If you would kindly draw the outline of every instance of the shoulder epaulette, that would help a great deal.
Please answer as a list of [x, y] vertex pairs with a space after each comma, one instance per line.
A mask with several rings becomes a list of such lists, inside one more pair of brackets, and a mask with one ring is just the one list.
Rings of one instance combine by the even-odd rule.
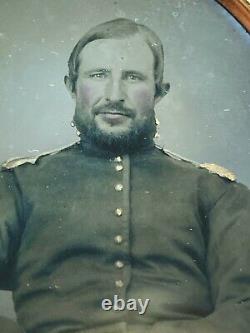
[[38, 156], [36, 157], [28, 157], [16, 158], [10, 159], [6, 161], [2, 164], [2, 167], [6, 169], [11, 169], [21, 165], [27, 163], [35, 164], [36, 160], [37, 160]]
[[[9, 159], [2, 164], [2, 167], [5, 169], [12, 169], [26, 163], [35, 164], [39, 158], [49, 155], [53, 155], [61, 151], [66, 148], [70, 147], [73, 144], [58, 148], [50, 151], [44, 152], [38, 155], [34, 156], [27, 157], [23, 157], [19, 158], [20, 157]], [[76, 142], [72, 143], [75, 144], [75, 143]]]
[[200, 168], [204, 168], [208, 170], [211, 173], [219, 175], [221, 177], [226, 178], [232, 181], [235, 181], [236, 179], [236, 175], [231, 171], [223, 167], [213, 163], [204, 163], [199, 165]]
[[198, 163], [181, 156], [174, 153], [162, 147], [160, 147], [156, 145], [156, 147], [160, 149], [162, 152], [171, 157], [177, 160], [182, 161], [188, 162], [199, 168], [203, 168], [208, 170], [211, 173], [219, 175], [221, 177], [226, 178], [232, 181], [235, 181], [236, 179], [236, 175], [231, 171], [223, 167], [213, 163], [204, 163], [200, 164]]

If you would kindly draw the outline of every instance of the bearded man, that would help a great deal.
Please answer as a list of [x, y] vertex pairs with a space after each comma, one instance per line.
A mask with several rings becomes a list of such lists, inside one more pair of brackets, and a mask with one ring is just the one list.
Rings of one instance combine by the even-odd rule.
[[194, 164], [176, 157], [156, 147], [153, 140], [156, 132], [155, 105], [168, 91], [169, 85], [163, 83], [163, 51], [161, 41], [149, 28], [126, 19], [118, 19], [93, 27], [75, 46], [69, 60], [69, 75], [65, 77], [65, 83], [76, 104], [74, 122], [81, 141], [62, 150], [35, 158], [10, 161], [2, 166], [0, 192], [0, 279], [2, 288], [12, 289], [19, 324], [26, 333], [120, 333], [124, 332], [177, 333], [248, 333], [250, 325], [250, 194], [246, 187], [234, 181], [232, 174], [217, 166]]

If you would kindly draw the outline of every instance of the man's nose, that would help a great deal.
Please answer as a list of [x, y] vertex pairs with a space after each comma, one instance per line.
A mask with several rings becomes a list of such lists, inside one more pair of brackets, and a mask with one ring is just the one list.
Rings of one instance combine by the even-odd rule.
[[108, 82], [106, 89], [106, 100], [112, 102], [124, 102], [125, 100], [125, 94], [124, 87], [122, 81], [123, 80], [115, 79], [117, 80], [111, 79], [110, 82]]

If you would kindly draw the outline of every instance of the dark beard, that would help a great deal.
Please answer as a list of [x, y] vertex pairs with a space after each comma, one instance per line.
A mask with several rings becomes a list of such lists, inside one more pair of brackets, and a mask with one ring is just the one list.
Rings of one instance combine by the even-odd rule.
[[154, 136], [156, 132], [155, 115], [154, 109], [150, 114], [150, 115], [145, 121], [135, 125], [125, 132], [118, 134], [107, 133], [101, 130], [96, 125], [95, 121], [84, 122], [79, 120], [75, 115], [74, 119], [75, 123], [80, 135], [82, 141], [95, 146], [105, 151], [114, 153], [119, 154], [132, 153], [140, 150], [148, 146], [152, 145]]

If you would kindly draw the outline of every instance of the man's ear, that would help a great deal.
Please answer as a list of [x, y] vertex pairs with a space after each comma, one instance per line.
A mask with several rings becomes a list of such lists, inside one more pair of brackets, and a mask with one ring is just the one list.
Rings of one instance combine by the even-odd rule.
[[170, 89], [170, 83], [162, 83], [160, 87], [157, 87], [157, 90], [155, 96], [155, 104], [159, 102], [163, 97], [167, 95]]
[[64, 82], [68, 91], [73, 99], [75, 100], [76, 96], [75, 91], [74, 93], [72, 82], [67, 75], [65, 75], [64, 80]]

